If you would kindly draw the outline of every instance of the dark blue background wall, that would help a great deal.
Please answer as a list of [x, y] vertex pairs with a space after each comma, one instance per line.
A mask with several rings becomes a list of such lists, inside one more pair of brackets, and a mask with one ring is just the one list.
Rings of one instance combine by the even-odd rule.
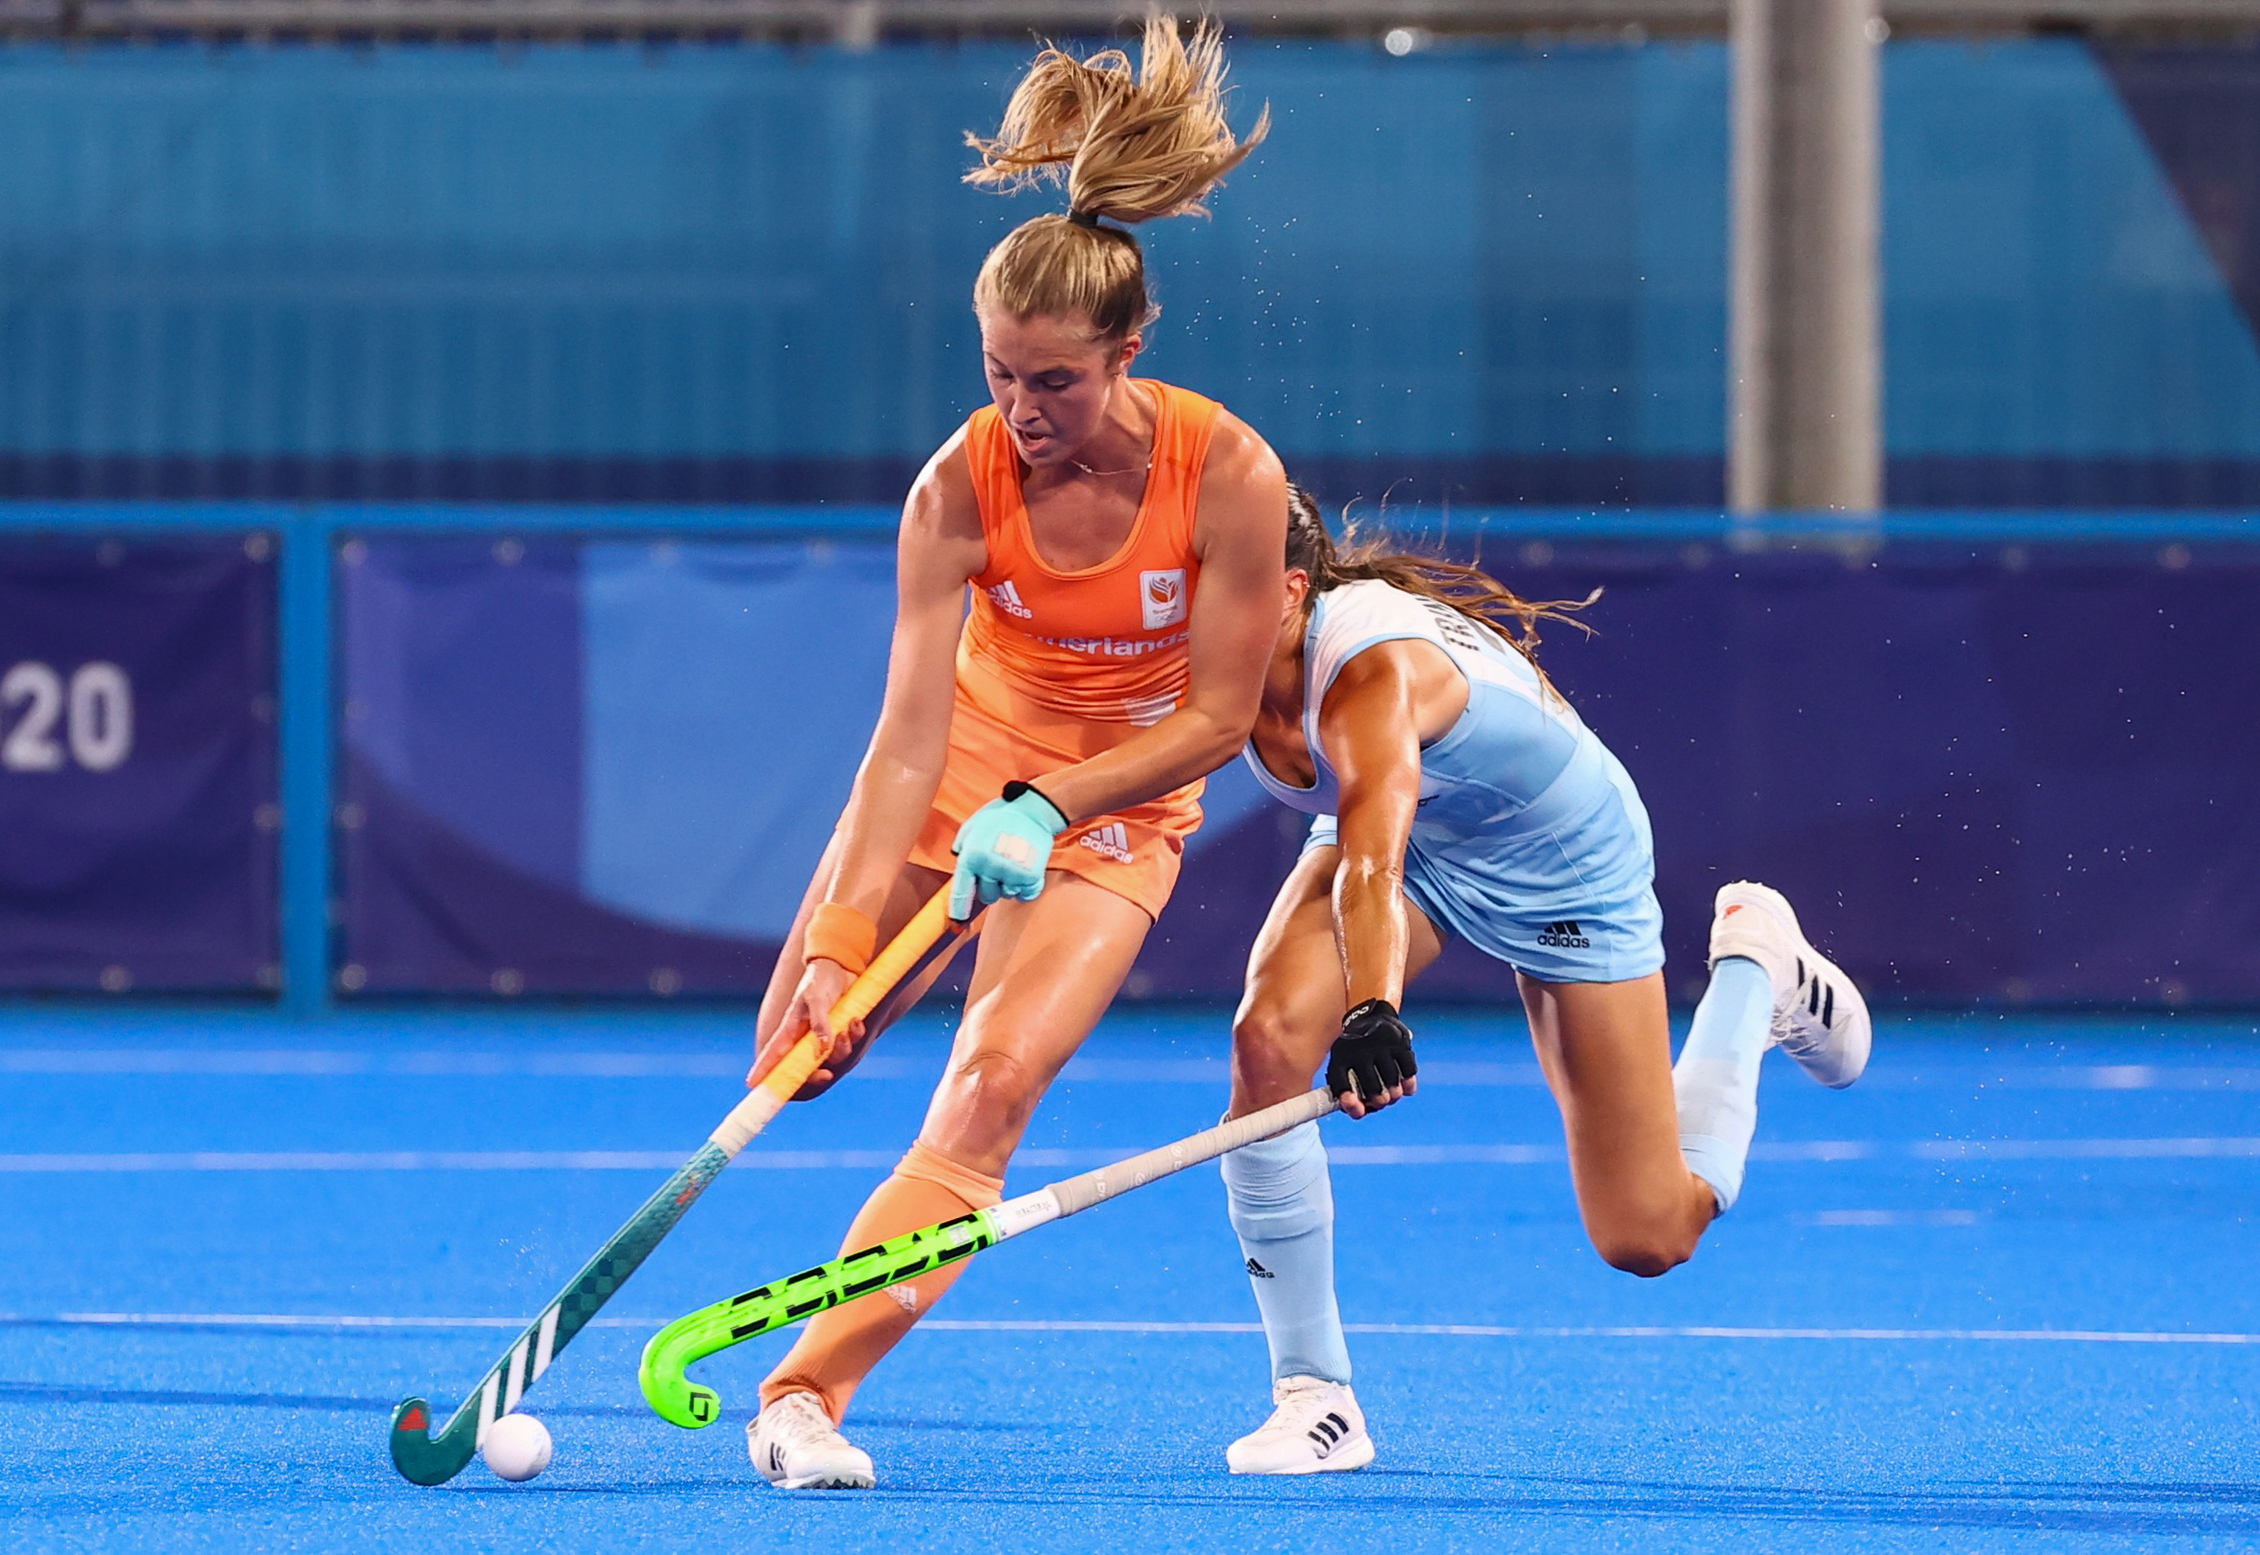
[[[0, 493], [893, 500], [924, 455], [982, 395], [965, 295], [983, 248], [1044, 200], [1003, 201], [961, 186], [963, 129], [991, 126], [1025, 49], [893, 47], [862, 54], [753, 47], [214, 49], [187, 46], [0, 51]], [[1164, 315], [1148, 367], [1227, 399], [1334, 499], [1395, 487], [1399, 501], [1717, 502], [1725, 408], [1726, 55], [1715, 45], [1545, 51], [1469, 43], [1396, 59], [1363, 45], [1245, 42], [1235, 52], [1244, 119], [1270, 100], [1276, 134], [1216, 202], [1217, 219], [1148, 229]], [[1892, 45], [1885, 53], [1884, 253], [1890, 494], [1896, 503], [2232, 504], [2260, 501], [2260, 361], [2248, 317], [2260, 280], [2260, 54], [2243, 50], [2097, 55], [2074, 42]]]
[[254, 532], [114, 538], [0, 535], [0, 991], [270, 993], [280, 986], [275, 534]]
[[[1727, 879], [1758, 877], [1789, 891], [1815, 936], [1881, 998], [1939, 1002], [2223, 1003], [2260, 1001], [2260, 699], [2260, 545], [2230, 541], [2035, 544], [1963, 535], [1746, 549], [1713, 527], [1651, 523], [1647, 538], [1495, 537], [1486, 561], [1534, 597], [1576, 597], [1602, 586], [1591, 639], [1557, 630], [1546, 645], [1549, 669], [1635, 776], [1654, 818], [1673, 995], [1700, 993], [1711, 895]], [[891, 551], [881, 542], [515, 539], [370, 534], [344, 550], [342, 943], [349, 992], [757, 992], [842, 802], [877, 711], [890, 621]], [[1181, 887], [1129, 985], [1133, 996], [1235, 997], [1250, 943], [1304, 830], [1233, 767], [1213, 778]], [[1483, 957], [1454, 951], [1422, 996], [1513, 998], [1511, 974]]]

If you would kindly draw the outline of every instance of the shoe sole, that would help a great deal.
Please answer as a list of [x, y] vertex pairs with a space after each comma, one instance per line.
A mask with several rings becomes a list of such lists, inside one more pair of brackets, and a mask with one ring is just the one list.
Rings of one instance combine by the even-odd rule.
[[867, 1490], [875, 1488], [875, 1476], [835, 1476], [810, 1476], [802, 1478], [768, 1481], [776, 1488], [789, 1491], [806, 1490]]
[[1293, 1476], [1327, 1472], [1346, 1472], [1364, 1468], [1375, 1460], [1375, 1449], [1369, 1436], [1352, 1443], [1346, 1443], [1341, 1449], [1325, 1458], [1273, 1469], [1236, 1467], [1228, 1465], [1232, 1474], [1258, 1476]]
[[875, 1488], [875, 1472], [819, 1474], [793, 1478], [775, 1478], [762, 1465], [760, 1447], [753, 1434], [753, 1427], [749, 1424], [747, 1435], [748, 1455], [757, 1471], [767, 1483], [781, 1490], [865, 1490]]

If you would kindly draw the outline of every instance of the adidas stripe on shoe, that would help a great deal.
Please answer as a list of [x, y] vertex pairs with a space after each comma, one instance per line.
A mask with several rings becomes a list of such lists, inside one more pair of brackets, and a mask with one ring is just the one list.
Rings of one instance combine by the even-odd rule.
[[1851, 1085], [1864, 1073], [1872, 1048], [1872, 1025], [1865, 1001], [1849, 977], [1805, 939], [1793, 908], [1781, 893], [1756, 882], [1740, 881], [1723, 886], [1717, 893], [1710, 945], [1710, 962], [1737, 955], [1756, 961], [1769, 974], [1775, 999], [1771, 1038], [1815, 1079], [1835, 1089]]
[[1234, 1442], [1227, 1450], [1228, 1467], [1233, 1474], [1301, 1474], [1355, 1470], [1370, 1465], [1376, 1454], [1350, 1386], [1304, 1375], [1280, 1379], [1274, 1385], [1275, 1412], [1260, 1429]]
[[845, 1440], [814, 1393], [792, 1391], [766, 1406], [747, 1428], [749, 1458], [765, 1479], [780, 1489], [869, 1489], [875, 1486], [874, 1466], [868, 1455]]

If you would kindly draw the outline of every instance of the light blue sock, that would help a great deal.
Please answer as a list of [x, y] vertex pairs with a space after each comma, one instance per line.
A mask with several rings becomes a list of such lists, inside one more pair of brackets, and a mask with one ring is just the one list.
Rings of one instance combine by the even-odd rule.
[[1739, 1194], [1756, 1121], [1756, 1100], [1760, 1062], [1768, 1046], [1774, 999], [1770, 976], [1756, 961], [1738, 956], [1722, 958], [1713, 969], [1710, 984], [1695, 1012], [1692, 1027], [1673, 1071], [1682, 1153], [1689, 1169], [1712, 1188], [1721, 1215], [1730, 1209]]
[[1332, 1232], [1334, 1213], [1327, 1164], [1316, 1121], [1222, 1157], [1231, 1223], [1237, 1232], [1266, 1332], [1274, 1378], [1312, 1376], [1347, 1385], [1351, 1369], [1334, 1290]]

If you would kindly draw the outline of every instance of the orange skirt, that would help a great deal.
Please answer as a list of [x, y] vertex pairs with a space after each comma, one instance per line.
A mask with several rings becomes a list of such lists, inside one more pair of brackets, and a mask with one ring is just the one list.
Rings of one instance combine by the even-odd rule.
[[[1074, 718], [1046, 708], [1009, 685], [980, 660], [960, 654], [947, 763], [937, 795], [908, 861], [946, 873], [954, 868], [953, 842], [962, 823], [980, 806], [999, 797], [1006, 783], [1017, 780], [1043, 787], [1044, 777], [1105, 751], [1140, 732], [1137, 726]], [[1170, 897], [1181, 869], [1184, 840], [1200, 826], [1202, 779], [1158, 798], [1074, 825], [1056, 839], [1049, 867], [1071, 873], [1122, 896], [1156, 919]]]

